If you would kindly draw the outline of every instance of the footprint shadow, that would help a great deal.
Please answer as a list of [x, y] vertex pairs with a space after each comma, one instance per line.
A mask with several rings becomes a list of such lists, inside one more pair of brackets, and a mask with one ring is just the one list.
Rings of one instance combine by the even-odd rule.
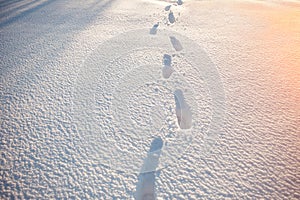
[[178, 122], [179, 125], [181, 129], [190, 129], [192, 125], [192, 114], [190, 106], [186, 103], [183, 93], [180, 89], [178, 89], [174, 92], [174, 96], [176, 105], [176, 114]]
[[174, 15], [172, 11], [170, 10], [169, 14], [168, 15], [168, 19], [171, 24], [174, 24], [176, 20]]
[[155, 183], [156, 173], [156, 168], [158, 167], [160, 154], [161, 154], [161, 150], [163, 146], [163, 141], [160, 137], [156, 137], [158, 138], [153, 139], [149, 150], [145, 159], [140, 173], [138, 177], [138, 182], [136, 187], [135, 200], [156, 199]]
[[152, 28], [150, 29], [150, 33], [151, 35], [155, 35], [157, 32], [157, 28], [158, 30], [159, 23], [155, 23], [157, 24], [154, 24]]
[[183, 50], [183, 48], [180, 42], [176, 37], [172, 36], [170, 36], [170, 40], [174, 49], [177, 51], [179, 51]]
[[167, 11], [169, 11], [172, 5], [167, 5], [169, 6], [166, 6], [164, 10]]

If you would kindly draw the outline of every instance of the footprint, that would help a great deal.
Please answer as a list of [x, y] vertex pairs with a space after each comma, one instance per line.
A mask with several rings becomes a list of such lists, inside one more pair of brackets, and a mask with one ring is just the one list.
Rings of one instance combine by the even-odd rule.
[[171, 76], [174, 71], [174, 69], [170, 66], [164, 66], [162, 70], [162, 74], [165, 79], [167, 79]]
[[174, 37], [175, 36], [170, 36], [170, 40], [173, 46], [176, 51], [181, 51], [183, 48], [179, 40]]
[[175, 21], [175, 17], [172, 11], [170, 10], [168, 17], [168, 19], [171, 24], [175, 23], [176, 19]]
[[141, 172], [138, 177], [138, 181], [136, 189], [135, 198], [135, 200], [148, 200], [156, 199], [155, 184], [155, 176], [156, 178], [155, 172], [159, 162], [160, 153], [163, 146], [163, 141], [160, 137], [156, 137], [152, 142], [147, 156], [144, 161], [141, 171]]
[[167, 79], [171, 76], [174, 71], [174, 70], [171, 65], [172, 57], [170, 55], [166, 54], [164, 54], [163, 60], [164, 68], [163, 66], [162, 73], [163, 77]]
[[150, 34], [154, 35], [158, 32], [157, 31], [159, 25], [159, 21], [158, 23], [154, 24], [152, 28], [150, 30]]
[[178, 5], [182, 5], [183, 3], [183, 1], [182, 0], [178, 0], [177, 3]]
[[157, 151], [160, 151], [162, 149], [163, 145], [163, 140], [159, 137], [155, 138], [152, 142], [149, 150], [149, 154], [150, 153]]
[[169, 5], [165, 7], [165, 11], [169, 11], [171, 7], [171, 5]]
[[163, 61], [164, 66], [171, 66], [171, 63], [172, 59], [170, 55], [166, 54], [164, 54]]
[[177, 89], [174, 93], [175, 100], [176, 106], [176, 114], [178, 122], [179, 125], [181, 129], [190, 129], [192, 125], [192, 113], [184, 98], [183, 92], [181, 90]]

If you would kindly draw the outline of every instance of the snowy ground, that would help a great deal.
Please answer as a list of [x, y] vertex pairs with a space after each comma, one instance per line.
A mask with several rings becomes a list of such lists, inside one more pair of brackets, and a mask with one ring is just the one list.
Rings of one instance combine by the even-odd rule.
[[80, 1], [52, 0], [0, 0], [0, 64], [1, 68], [0, 85], [1, 99], [0, 122], [1, 144], [0, 199], [20, 198], [31, 199], [67, 198], [100, 199], [221, 199], [300, 199], [300, 69], [300, 1], [213, 1], [187, 0], [181, 5], [171, 0], [94, 0]]

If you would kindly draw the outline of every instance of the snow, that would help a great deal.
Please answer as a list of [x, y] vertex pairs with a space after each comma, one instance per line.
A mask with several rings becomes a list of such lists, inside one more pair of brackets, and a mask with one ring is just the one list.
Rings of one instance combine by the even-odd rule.
[[254, 198], [277, 199], [300, 199], [300, 157], [299, 153], [300, 95], [300, 22], [299, 1], [208, 1], [188, 0], [184, 1], [142, 0], [123, 1], [119, 0], [87, 1], [16, 0], [12, 1], [0, 1], [0, 54], [0, 85], [1, 109], [0, 113], [1, 153], [1, 164], [0, 199], [18, 198], [35, 199], [63, 198], [112, 199], [244, 199]]

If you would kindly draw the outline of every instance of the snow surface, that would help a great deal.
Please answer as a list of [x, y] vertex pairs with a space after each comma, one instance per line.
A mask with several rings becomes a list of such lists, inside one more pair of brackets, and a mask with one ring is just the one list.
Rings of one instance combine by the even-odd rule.
[[0, 0], [1, 72], [0, 78], [1, 108], [0, 112], [1, 156], [0, 199], [37, 199], [61, 198], [104, 199], [257, 199], [300, 199], [300, 194], [300, 99], [300, 5], [298, 1], [210, 1], [188, 0], [184, 1], [168, 0], [102, 0], [73, 1], [59, 0], [14, 0], [10, 1]]

